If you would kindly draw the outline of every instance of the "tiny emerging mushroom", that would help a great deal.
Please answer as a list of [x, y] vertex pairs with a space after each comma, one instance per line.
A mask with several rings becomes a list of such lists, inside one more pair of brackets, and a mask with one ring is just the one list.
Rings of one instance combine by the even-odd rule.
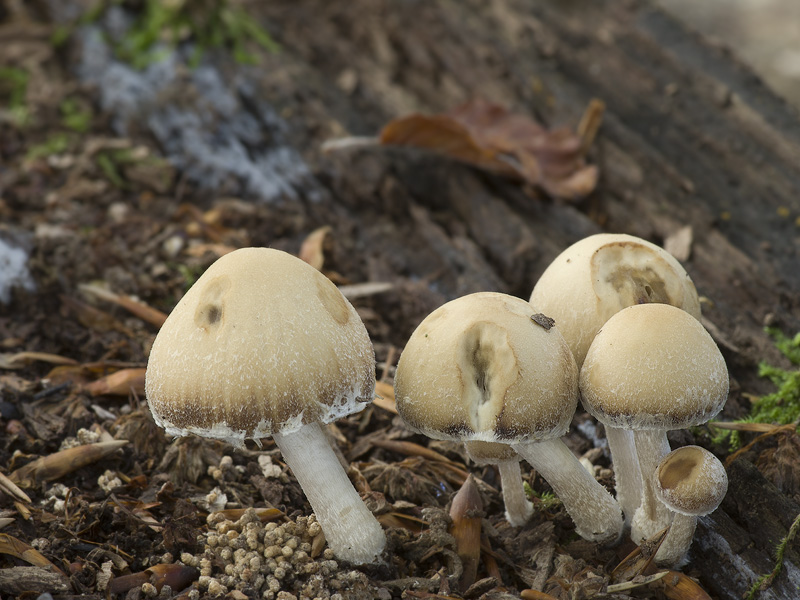
[[631, 524], [632, 539], [636, 542], [649, 538], [669, 525], [672, 515], [655, 497], [651, 477], [661, 460], [671, 450], [666, 435], [668, 430], [681, 429], [705, 423], [722, 410], [728, 394], [729, 379], [725, 361], [715, 342], [697, 319], [681, 309], [665, 304], [641, 304], [622, 309], [605, 323], [590, 347], [580, 373], [580, 386], [584, 407], [607, 427], [632, 430], [642, 476], [642, 498]]
[[223, 440], [242, 448], [245, 440], [272, 436], [308, 498], [332, 551], [339, 558], [358, 564], [378, 561], [385, 544], [385, 532], [354, 489], [325, 434], [324, 424], [362, 409], [374, 397], [374, 352], [365, 327], [355, 310], [329, 279], [301, 260], [285, 252], [266, 248], [243, 248], [222, 256], [202, 275], [172, 311], [156, 337], [147, 364], [145, 392], [155, 422], [175, 437], [190, 434]]
[[[624, 234], [601, 233], [584, 238], [568, 247], [552, 261], [535, 285], [530, 298], [531, 304], [555, 319], [561, 332], [574, 354], [579, 370], [597, 332], [610, 317], [628, 306], [646, 303], [665, 303], [681, 308], [699, 320], [701, 313], [699, 298], [692, 280], [678, 261], [661, 247], [638, 237]], [[628, 526], [640, 502], [642, 487], [634, 441], [629, 431], [606, 426], [607, 437], [615, 474], [617, 498]]]
[[669, 453], [663, 458], [654, 475], [654, 484], [656, 495], [663, 504], [675, 513], [669, 532], [656, 553], [655, 560], [660, 566], [680, 566], [691, 544], [698, 517], [706, 515], [716, 510], [724, 498], [728, 484], [727, 475], [723, 464], [710, 452], [699, 446], [684, 446]]
[[503, 294], [484, 292], [462, 297], [444, 304], [425, 318], [412, 335], [401, 355], [395, 377], [395, 394], [398, 412], [410, 428], [436, 439], [470, 442], [477, 441], [507, 444], [533, 466], [551, 486], [574, 521], [577, 533], [587, 540], [612, 543], [619, 539], [622, 529], [621, 510], [611, 494], [588, 473], [560, 438], [566, 433], [577, 405], [577, 369], [572, 353], [557, 329], [524, 300]]

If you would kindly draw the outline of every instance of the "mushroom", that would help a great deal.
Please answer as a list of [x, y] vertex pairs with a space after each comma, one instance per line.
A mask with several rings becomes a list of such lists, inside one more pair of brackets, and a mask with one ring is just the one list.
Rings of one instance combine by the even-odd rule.
[[555, 320], [562, 334], [575, 355], [579, 369], [595, 336], [602, 326], [612, 315], [629, 306], [646, 303], [668, 304], [681, 308], [699, 320], [701, 313], [699, 299], [693, 282], [679, 262], [662, 248], [641, 238], [625, 234], [600, 233], [587, 237], [571, 245], [553, 260], [534, 286], [530, 299], [532, 305]]
[[515, 527], [523, 526], [530, 518], [534, 511], [532, 503], [526, 497], [519, 463], [522, 458], [509, 445], [490, 442], [478, 441], [466, 441], [465, 446], [467, 454], [473, 462], [479, 465], [484, 465], [488, 464], [497, 466], [500, 476], [502, 492], [505, 508], [505, 517], [510, 524]]
[[712, 453], [699, 446], [685, 446], [672, 451], [663, 458], [654, 474], [655, 493], [658, 499], [675, 514], [668, 533], [655, 555], [655, 560], [660, 566], [678, 566], [683, 560], [691, 544], [698, 517], [711, 513], [721, 504], [727, 490], [728, 480], [724, 466]]
[[368, 334], [356, 311], [328, 278], [301, 260], [285, 252], [264, 248], [243, 248], [222, 256], [202, 275], [169, 315], [153, 343], [146, 372], [146, 395], [154, 420], [171, 435], [180, 436], [191, 434], [222, 440], [241, 448], [245, 441], [271, 435], [308, 498], [333, 552], [340, 558], [357, 564], [377, 561], [385, 545], [384, 531], [354, 489], [327, 438], [323, 424], [361, 410], [374, 396], [374, 353]]
[[728, 395], [729, 379], [724, 359], [714, 341], [697, 319], [681, 309], [665, 304], [642, 304], [623, 309], [609, 319], [592, 342], [580, 373], [580, 386], [584, 407], [599, 420], [614, 427], [633, 431], [642, 478], [642, 493], [640, 506], [635, 513], [631, 524], [633, 541], [648, 538], [668, 526], [672, 514], [655, 498], [650, 474], [654, 473], [660, 461], [670, 450], [666, 434], [668, 430], [686, 428], [707, 422], [722, 409]]
[[[603, 233], [587, 237], [570, 246], [552, 261], [534, 287], [530, 299], [532, 305], [554, 319], [574, 354], [579, 370], [582, 365], [590, 344], [601, 327], [611, 316], [627, 306], [645, 303], [664, 303], [679, 307], [699, 319], [701, 314], [699, 299], [692, 280], [677, 260], [662, 248], [643, 239], [629, 235]], [[633, 438], [628, 431], [614, 428], [604, 421], [615, 474], [617, 498], [628, 525], [640, 501], [642, 485]]]
[[574, 521], [579, 535], [591, 541], [614, 542], [619, 538], [622, 528], [621, 511], [610, 493], [589, 474], [560, 438], [566, 433], [577, 405], [577, 367], [568, 346], [552, 322], [521, 299], [498, 293], [484, 292], [461, 297], [445, 304], [428, 315], [413, 333], [401, 355], [395, 376], [395, 393], [398, 412], [411, 429], [437, 439], [467, 442], [477, 441], [507, 444], [533, 466], [549, 483]]

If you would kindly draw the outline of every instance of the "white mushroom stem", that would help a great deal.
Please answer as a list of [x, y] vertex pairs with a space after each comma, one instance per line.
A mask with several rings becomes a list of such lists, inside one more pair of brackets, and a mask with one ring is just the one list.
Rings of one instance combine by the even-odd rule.
[[691, 544], [695, 530], [697, 521], [697, 517], [678, 513], [675, 513], [670, 529], [656, 554], [654, 560], [659, 566], [680, 567]]
[[642, 478], [642, 486], [641, 503], [634, 516], [631, 526], [631, 539], [638, 544], [643, 540], [651, 537], [670, 525], [673, 515], [672, 511], [659, 501], [655, 494], [653, 477], [663, 457], [670, 453], [670, 447], [664, 430], [637, 430], [633, 432]]
[[636, 510], [641, 503], [642, 489], [642, 477], [632, 431], [605, 425], [605, 429], [611, 455], [615, 477], [616, 498], [622, 510], [626, 527], [630, 525]]
[[503, 497], [505, 505], [505, 516], [509, 523], [515, 527], [523, 526], [530, 518], [534, 511], [533, 504], [527, 499], [524, 489], [519, 461], [515, 459], [501, 461], [497, 463], [500, 475]]
[[604, 543], [615, 543], [622, 536], [623, 520], [619, 505], [612, 496], [582, 465], [560, 438], [513, 445], [514, 450], [539, 472], [550, 485], [563, 504], [575, 524], [577, 533], [586, 540]]
[[322, 425], [315, 422], [304, 426], [290, 434], [273, 433], [273, 437], [282, 454], [301, 486], [325, 535], [328, 545], [338, 558], [357, 564], [376, 562], [385, 547], [386, 539], [382, 528], [355, 490], [329, 443]]

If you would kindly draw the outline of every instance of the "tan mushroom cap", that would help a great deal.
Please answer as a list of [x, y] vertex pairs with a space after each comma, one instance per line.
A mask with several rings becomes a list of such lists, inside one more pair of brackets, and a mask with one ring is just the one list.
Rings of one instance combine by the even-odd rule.
[[436, 439], [518, 442], [560, 437], [565, 434], [577, 405], [577, 369], [572, 354], [558, 330], [542, 319], [528, 302], [505, 294], [483, 292], [462, 297], [445, 304], [426, 317], [410, 338], [399, 360], [395, 381], [395, 393], [398, 412], [410, 427]]
[[724, 466], [712, 453], [699, 446], [685, 446], [670, 452], [662, 460], [655, 474], [655, 490], [660, 500], [669, 508], [678, 513], [689, 516], [702, 516], [714, 511], [723, 500], [727, 490], [728, 480]]
[[679, 307], [699, 319], [701, 314], [699, 299], [693, 282], [679, 262], [662, 248], [643, 239], [625, 234], [602, 234], [588, 236], [569, 247], [553, 260], [534, 287], [530, 299], [532, 305], [557, 321], [560, 331], [570, 346], [580, 367], [596, 333], [611, 316], [626, 307], [644, 303], [662, 303]]
[[265, 248], [243, 248], [222, 256], [200, 277], [167, 318], [152, 347], [146, 373], [146, 396], [156, 422], [173, 435], [193, 434], [221, 439], [240, 446], [244, 439], [265, 437], [274, 432], [290, 433], [315, 420], [325, 423], [362, 409], [374, 396], [374, 353], [368, 334], [356, 311], [328, 278], [301, 260], [283, 251]]
[[721, 410], [728, 395], [729, 379], [725, 361], [714, 341], [698, 320], [679, 308], [664, 304], [642, 304], [623, 309], [608, 320], [597, 335], [588, 352], [580, 373], [580, 386], [584, 407], [600, 421], [614, 427], [629, 429], [649, 429], [662, 430], [679, 429], [706, 422]]

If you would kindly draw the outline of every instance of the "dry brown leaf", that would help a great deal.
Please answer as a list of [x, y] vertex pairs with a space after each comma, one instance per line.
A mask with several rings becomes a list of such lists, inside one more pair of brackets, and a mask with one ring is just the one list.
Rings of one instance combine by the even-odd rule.
[[24, 367], [34, 361], [44, 362], [57, 365], [74, 365], [79, 364], [73, 359], [54, 354], [39, 352], [27, 352], [9, 353], [0, 353], [0, 368], [5, 369], [19, 369]]
[[666, 237], [664, 241], [664, 249], [680, 262], [685, 262], [690, 259], [693, 241], [693, 229], [691, 225], [686, 225]]
[[54, 572], [63, 574], [61, 570], [57, 567], [39, 552], [27, 544], [16, 538], [8, 534], [0, 533], [0, 553], [9, 555], [25, 561], [34, 566], [46, 568], [50, 569]]
[[650, 538], [644, 541], [625, 557], [611, 572], [611, 581], [615, 583], [621, 583], [630, 581], [636, 577], [642, 575], [651, 565], [656, 553], [666, 537], [669, 529], [667, 528], [657, 533]]
[[74, 313], [80, 323], [88, 328], [103, 332], [108, 331], [118, 331], [129, 337], [134, 337], [133, 332], [122, 323], [110, 314], [77, 299], [62, 295], [61, 300], [64, 306]]
[[299, 252], [299, 258], [307, 263], [319, 271], [321, 271], [325, 260], [325, 243], [331, 233], [331, 227], [326, 225], [315, 230], [306, 237], [302, 243]]
[[454, 462], [443, 455], [433, 450], [412, 442], [381, 439], [374, 439], [371, 444], [384, 449], [408, 456], [418, 456], [432, 461], [450, 464], [454, 464]]
[[99, 286], [94, 284], [79, 285], [80, 292], [118, 305], [127, 310], [132, 314], [149, 323], [157, 327], [161, 327], [166, 319], [167, 315], [160, 311], [151, 307], [144, 303], [129, 296], [117, 294]]
[[552, 196], [567, 199], [585, 198], [596, 186], [599, 174], [597, 167], [585, 163], [584, 157], [599, 128], [604, 106], [598, 101], [591, 102], [580, 125], [580, 134], [564, 128], [548, 130], [526, 115], [512, 113], [500, 105], [476, 99], [448, 113], [430, 116], [415, 114], [393, 120], [385, 126], [380, 135], [380, 143], [387, 145], [402, 145], [432, 150], [491, 172], [522, 179], [543, 189]]
[[137, 394], [142, 395], [144, 392], [145, 368], [126, 368], [107, 375], [93, 382], [83, 386], [84, 390], [93, 396], [104, 395], [111, 395], [128, 396], [132, 391]]
[[0, 472], [0, 490], [16, 500], [30, 504], [32, 499], [22, 490], [10, 479], [4, 474]]
[[665, 576], [654, 582], [650, 583], [649, 587], [660, 592], [661, 595], [668, 600], [711, 600], [711, 596], [706, 591], [702, 589], [698, 583], [683, 573], [670, 570], [665, 573]]
[[136, 587], [141, 587], [144, 583], [151, 582], [159, 593], [165, 584], [177, 592], [186, 588], [199, 577], [199, 572], [196, 568], [176, 563], [154, 565], [142, 572], [116, 577], [111, 580], [107, 590], [112, 594], [124, 593]]
[[[259, 508], [254, 508], [256, 514], [259, 518], [261, 522], [267, 522], [276, 520], [285, 516], [285, 513], [275, 508], [267, 508], [261, 507]], [[247, 509], [225, 509], [217, 512], [215, 514], [223, 515], [226, 520], [236, 521], [242, 517]]]
[[127, 444], [128, 440], [116, 440], [112, 442], [106, 442], [76, 446], [35, 460], [15, 470], [9, 475], [9, 479], [22, 488], [29, 488], [41, 482], [56, 480], [76, 470], [101, 459]]
[[393, 385], [377, 380], [375, 388], [376, 397], [373, 400], [373, 404], [385, 410], [394, 414], [398, 414], [396, 406]]
[[480, 559], [481, 533], [481, 522], [483, 514], [483, 504], [473, 476], [469, 475], [459, 490], [453, 498], [449, 514], [452, 520], [449, 532], [456, 540], [456, 551], [462, 562], [463, 572], [459, 581], [459, 588], [463, 591], [473, 584], [477, 578], [477, 570]]

